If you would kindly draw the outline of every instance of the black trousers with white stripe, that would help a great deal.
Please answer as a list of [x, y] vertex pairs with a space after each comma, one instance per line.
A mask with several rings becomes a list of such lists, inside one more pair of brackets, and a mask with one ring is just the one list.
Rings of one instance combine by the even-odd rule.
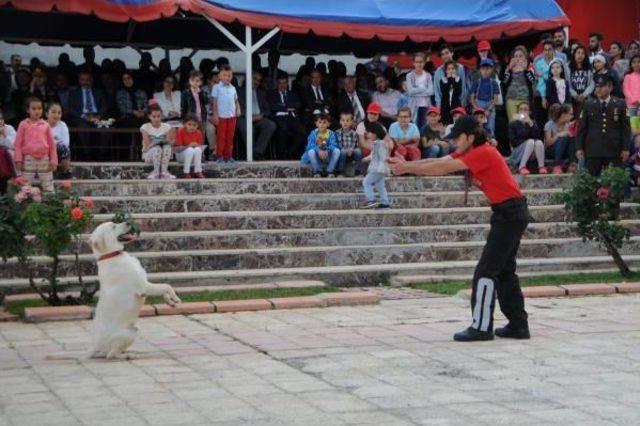
[[484, 249], [474, 274], [471, 303], [473, 319], [472, 327], [482, 331], [493, 331], [493, 314], [495, 306], [495, 298], [496, 292], [501, 310], [508, 319], [511, 326], [516, 328], [527, 327], [527, 314], [524, 308], [524, 300], [516, 270], [516, 258], [522, 236], [529, 222], [529, 213], [525, 197], [511, 200], [492, 206], [491, 226]]

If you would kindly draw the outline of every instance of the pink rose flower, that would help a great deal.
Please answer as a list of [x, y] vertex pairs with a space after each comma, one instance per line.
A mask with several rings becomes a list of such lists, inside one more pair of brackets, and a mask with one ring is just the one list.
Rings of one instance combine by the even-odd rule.
[[10, 180], [9, 183], [16, 186], [22, 186], [26, 184], [26, 180], [21, 176], [19, 176], [15, 178]]
[[84, 215], [84, 211], [80, 207], [76, 207], [71, 210], [71, 215], [74, 220], [78, 220], [82, 219]]
[[87, 197], [83, 199], [84, 204], [89, 210], [93, 210], [94, 206], [94, 202], [91, 198]]
[[602, 200], [607, 200], [605, 199], [609, 198], [610, 192], [608, 188], [604, 187], [600, 187], [597, 191], [596, 195], [597, 195], [598, 198]]
[[69, 180], [62, 180], [61, 182], [60, 180], [60, 185], [62, 188], [63, 189], [67, 191], [71, 189], [72, 185], [71, 181]]

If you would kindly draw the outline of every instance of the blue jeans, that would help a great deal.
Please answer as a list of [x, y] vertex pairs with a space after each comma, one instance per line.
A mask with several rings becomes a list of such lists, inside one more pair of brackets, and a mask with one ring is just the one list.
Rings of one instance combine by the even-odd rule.
[[493, 137], [495, 137], [495, 122], [496, 114], [495, 107], [491, 107], [491, 102], [489, 101], [476, 100], [477, 106], [483, 109], [489, 113], [487, 117], [487, 126]]
[[365, 197], [367, 202], [371, 202], [375, 201], [375, 195], [373, 189], [374, 185], [377, 190], [379, 195], [381, 204], [389, 205], [389, 201], [388, 194], [386, 189], [385, 180], [385, 175], [381, 173], [369, 172], [363, 181], [363, 186]]
[[575, 157], [575, 151], [574, 138], [570, 137], [559, 137], [554, 144], [547, 148], [545, 153], [546, 157], [554, 157], [554, 166], [563, 165], [565, 160], [573, 161]]
[[321, 160], [318, 156], [315, 150], [309, 150], [308, 153], [309, 159], [312, 166], [312, 172], [315, 174], [320, 173], [325, 165], [327, 166], [326, 169], [327, 173], [333, 174], [340, 159], [340, 151], [338, 148], [334, 148], [333, 150], [329, 152], [329, 156], [328, 160]]
[[449, 150], [448, 148], [444, 148], [438, 145], [432, 145], [432, 146], [422, 149], [422, 158], [438, 158], [443, 157], [449, 154]]
[[356, 147], [353, 151], [352, 157], [347, 157], [347, 149], [342, 149], [340, 153], [340, 160], [338, 168], [340, 171], [344, 171], [346, 165], [347, 159], [352, 159], [355, 163], [354, 168], [356, 173], [360, 173], [362, 154], [361, 148]]

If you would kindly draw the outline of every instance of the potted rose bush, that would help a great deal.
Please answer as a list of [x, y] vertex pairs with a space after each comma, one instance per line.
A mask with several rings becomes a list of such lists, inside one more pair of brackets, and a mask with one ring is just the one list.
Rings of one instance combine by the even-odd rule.
[[627, 276], [632, 273], [619, 252], [625, 241], [630, 238], [630, 231], [619, 222], [620, 204], [624, 197], [626, 183], [629, 181], [629, 173], [626, 169], [610, 167], [603, 171], [600, 177], [591, 176], [585, 169], [578, 170], [575, 174], [569, 185], [565, 188], [560, 197], [565, 206], [567, 214], [567, 221], [577, 223], [577, 231], [584, 241], [596, 241], [612, 257], [622, 276]]
[[[83, 280], [79, 255], [81, 244], [80, 236], [90, 228], [93, 220], [93, 201], [88, 198], [83, 198], [73, 191], [69, 182], [62, 182], [63, 190], [55, 193], [42, 193], [39, 188], [31, 186], [18, 178], [13, 181], [8, 193], [0, 198], [0, 232], [8, 237], [8, 244], [3, 243], [0, 254], [5, 262], [9, 257], [14, 257], [28, 277], [31, 288], [35, 291], [50, 305], [74, 304], [83, 304], [90, 303], [98, 289], [97, 283], [90, 286]], [[73, 253], [80, 291], [79, 296], [60, 297], [60, 285], [58, 274], [61, 253]], [[35, 263], [32, 258], [35, 253], [41, 253], [51, 258], [51, 262], [37, 267], [43, 271], [41, 278], [36, 276]]]

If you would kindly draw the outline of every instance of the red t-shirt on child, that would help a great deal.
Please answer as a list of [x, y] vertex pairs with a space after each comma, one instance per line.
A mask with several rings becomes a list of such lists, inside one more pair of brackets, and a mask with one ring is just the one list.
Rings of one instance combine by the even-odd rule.
[[513, 198], [521, 198], [523, 195], [516, 181], [503, 158], [497, 150], [497, 149], [485, 143], [483, 145], [473, 148], [461, 155], [457, 156], [468, 168], [472, 174], [473, 183], [485, 194], [491, 204], [498, 204]]
[[203, 145], [203, 137], [202, 133], [198, 130], [194, 132], [189, 132], [183, 127], [177, 130], [175, 142], [175, 146], [188, 146], [192, 143], [195, 143], [199, 145]]

